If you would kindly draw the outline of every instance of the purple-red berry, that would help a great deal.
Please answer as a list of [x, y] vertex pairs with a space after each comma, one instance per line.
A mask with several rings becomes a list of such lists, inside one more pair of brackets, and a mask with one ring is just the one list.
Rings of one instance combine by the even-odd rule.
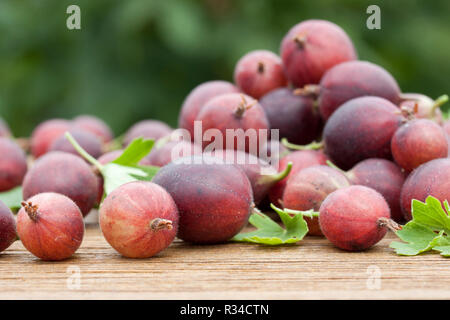
[[385, 235], [387, 230], [384, 226], [385, 221], [390, 220], [390, 211], [387, 203], [381, 194], [370, 188], [363, 186], [350, 186], [336, 191], [332, 193], [325, 199], [320, 208], [319, 221], [321, 230], [327, 239], [337, 247], [349, 251], [360, 251], [365, 250], [371, 247], [381, 240]]
[[235, 235], [247, 224], [248, 218], [253, 209], [253, 197], [251, 185], [247, 177], [243, 171], [234, 165], [226, 164], [218, 158], [195, 156], [180, 159], [160, 169], [152, 181], [160, 185], [170, 193], [178, 208], [180, 216], [180, 220], [178, 237], [186, 241], [196, 243], [219, 243], [227, 241]]
[[31, 139], [31, 152], [34, 157], [37, 158], [48, 152], [51, 144], [63, 134], [70, 129], [71, 125], [69, 121], [61, 119], [52, 119], [43, 122], [35, 128], [32, 134]]
[[397, 164], [407, 171], [411, 171], [422, 164], [437, 158], [446, 158], [448, 154], [448, 143], [446, 134], [442, 127], [432, 120], [426, 119], [416, 119], [407, 122], [396, 131], [392, 138], [391, 145], [391, 149], [393, 157]]
[[[247, 95], [241, 94], [225, 94], [212, 99], [203, 107], [196, 120], [201, 121], [202, 127], [203, 149], [213, 142], [216, 144], [216, 149], [231, 149], [245, 151], [256, 155], [258, 152], [258, 148], [265, 129], [268, 138], [269, 134], [269, 124], [264, 111], [257, 101]], [[214, 135], [217, 131], [221, 134], [220, 140], [216, 140]], [[214, 129], [209, 131], [212, 136], [205, 135], [205, 132], [210, 129]], [[232, 131], [230, 135], [230, 128]]]
[[402, 93], [401, 96], [402, 101], [399, 103], [400, 108], [406, 108], [409, 110], [413, 111], [415, 118], [424, 119], [429, 119], [435, 121], [439, 124], [443, 124], [443, 114], [440, 108], [440, 106], [448, 101], [448, 96], [444, 95], [435, 100], [425, 95], [417, 93]]
[[238, 61], [234, 71], [234, 80], [238, 87], [246, 94], [256, 99], [258, 99], [267, 93], [277, 88], [283, 87], [287, 85], [287, 81], [285, 76], [281, 59], [275, 53], [265, 50], [258, 50], [247, 53]]
[[282, 41], [280, 51], [287, 78], [295, 87], [302, 87], [308, 84], [317, 84], [327, 70], [340, 63], [357, 59], [357, 55], [352, 42], [344, 30], [335, 24], [328, 21], [320, 20], [308, 20], [298, 24], [291, 28]]
[[401, 207], [406, 220], [410, 220], [412, 218], [411, 213], [412, 200], [415, 199], [424, 202], [428, 196], [432, 196], [438, 199], [443, 203], [446, 200], [450, 201], [450, 161], [449, 157], [444, 159], [436, 159], [428, 162], [420, 166], [411, 173], [406, 180], [403, 186], [401, 194]]
[[0, 192], [9, 190], [22, 184], [22, 182], [27, 171], [27, 161], [26, 156], [23, 150], [12, 140], [10, 138], [0, 137]]
[[0, 201], [0, 252], [6, 250], [13, 242], [17, 240], [16, 227], [16, 222], [12, 212], [4, 203]]
[[350, 180], [352, 184], [365, 186], [373, 189], [381, 194], [385, 199], [389, 205], [391, 212], [391, 216], [393, 220], [400, 222], [404, 220], [400, 204], [400, 194], [407, 175], [400, 167], [393, 162], [385, 159], [377, 159], [373, 158], [362, 161], [345, 174]]
[[170, 134], [173, 129], [163, 122], [156, 120], [142, 120], [131, 127], [125, 134], [123, 141], [124, 145], [128, 145], [130, 143], [135, 139], [141, 137], [146, 139], [150, 139], [157, 140], [161, 138]]
[[125, 257], [134, 258], [147, 258], [153, 256], [168, 247], [174, 239], [177, 233], [179, 216], [177, 208], [171, 196], [161, 187], [153, 183], [139, 181], [125, 184], [116, 189], [105, 198], [100, 209], [100, 226], [103, 234], [108, 243], [117, 251]]
[[102, 143], [106, 143], [111, 141], [114, 137], [113, 133], [110, 127], [101, 119], [97, 117], [89, 115], [82, 115], [73, 119], [72, 125], [77, 128], [87, 131], [95, 135], [100, 139]]
[[269, 191], [272, 186], [285, 177], [284, 173], [278, 173], [276, 169], [263, 160], [253, 155], [241, 151], [229, 150], [218, 150], [212, 154], [229, 164], [233, 164], [242, 169], [247, 176], [252, 186], [254, 202], [257, 205], [267, 196]]
[[322, 121], [312, 97], [299, 95], [294, 94], [292, 90], [287, 88], [281, 88], [272, 91], [262, 97], [259, 102], [265, 112], [269, 122], [271, 129], [279, 129], [279, 138], [285, 138], [291, 143], [304, 145], [313, 141], [319, 137], [323, 128]]
[[17, 230], [19, 238], [27, 250], [40, 259], [54, 261], [66, 259], [72, 256], [80, 246], [82, 242], [84, 234], [84, 226], [83, 217], [80, 210], [74, 202], [66, 196], [55, 193], [42, 193], [32, 197], [22, 204], [23, 207], [19, 210], [17, 220]]
[[326, 124], [323, 133], [325, 145], [325, 149], [332, 162], [342, 169], [347, 170], [363, 160], [370, 158], [380, 158], [391, 159], [391, 139], [395, 132], [405, 119], [400, 113], [399, 108], [386, 99], [376, 97], [368, 96], [353, 99], [347, 102], [336, 111], [330, 118]]
[[[93, 157], [97, 158], [101, 156], [103, 152], [102, 142], [99, 137], [88, 131], [79, 129], [70, 129], [69, 132], [81, 147], [89, 154]], [[67, 138], [65, 134], [61, 134], [50, 146], [49, 151], [59, 151], [69, 153], [77, 156], [82, 157]]]
[[23, 183], [23, 198], [27, 199], [37, 194], [45, 192], [53, 192], [62, 194], [73, 200], [78, 206], [85, 217], [94, 206], [98, 195], [98, 180], [91, 167], [81, 158], [68, 153], [60, 152], [50, 152], [37, 160], [25, 176]]
[[[319, 87], [319, 109], [323, 119], [328, 120], [331, 115], [346, 102], [357, 97], [368, 96], [375, 96], [383, 98], [397, 105], [400, 101], [400, 89], [396, 81], [391, 74], [381, 67], [372, 63], [363, 61], [352, 61], [337, 65], [328, 71], [321, 80]], [[305, 88], [306, 93], [309, 88]]]
[[[284, 208], [303, 211], [312, 210], [318, 212], [322, 203], [329, 194], [341, 188], [350, 186], [350, 182], [343, 173], [331, 167], [323, 165], [319, 165], [306, 168], [298, 172], [290, 178], [287, 183], [283, 194], [282, 203]], [[318, 218], [310, 218], [305, 216], [304, 218], [308, 224], [309, 234], [314, 235], [322, 235], [319, 225]]]
[[270, 189], [269, 193], [269, 197], [271, 202], [276, 205], [282, 205], [279, 200], [282, 200], [284, 191], [287, 183], [290, 178], [298, 172], [308, 167], [319, 165], [325, 165], [328, 158], [323, 152], [322, 150], [317, 151], [315, 150], [301, 150], [292, 152], [285, 156], [280, 160], [279, 165], [278, 172], [284, 171], [287, 166], [289, 162], [292, 162], [292, 168], [288, 176], [282, 180], [278, 182]]
[[180, 128], [187, 129], [191, 135], [191, 139], [193, 139], [194, 133], [194, 122], [202, 108], [208, 101], [217, 96], [230, 93], [238, 93], [239, 89], [232, 83], [224, 81], [217, 80], [215, 81], [210, 81], [200, 84], [191, 91], [184, 101], [179, 115], [178, 124]]

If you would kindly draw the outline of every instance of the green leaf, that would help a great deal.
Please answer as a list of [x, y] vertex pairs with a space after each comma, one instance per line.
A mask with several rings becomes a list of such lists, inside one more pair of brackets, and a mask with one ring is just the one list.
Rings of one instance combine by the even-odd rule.
[[154, 176], [158, 171], [160, 167], [147, 166], [149, 167], [142, 166], [132, 167], [119, 165], [112, 162], [103, 166], [101, 172], [104, 179], [104, 189], [107, 196], [110, 193], [115, 189], [126, 183], [137, 181], [151, 181]]
[[21, 186], [15, 188], [5, 192], [0, 193], [0, 201], [1, 201], [8, 207], [13, 210], [16, 210], [21, 208], [21, 203], [23, 199], [22, 188]]
[[445, 257], [450, 257], [450, 245], [446, 246], [437, 246], [433, 248], [433, 250], [440, 251], [440, 254]]
[[160, 169], [160, 167], [154, 166], [138, 166], [135, 168], [137, 168], [146, 173], [146, 176], [136, 176], [135, 175], [136, 179], [143, 181], [151, 181], [156, 174]]
[[103, 165], [89, 155], [76, 141], [68, 132], [65, 133], [66, 137], [80, 154], [82, 156], [88, 161], [97, 167], [103, 177], [104, 183], [104, 191], [106, 196], [114, 190], [124, 184], [135, 181], [151, 181], [155, 174], [158, 172], [159, 168], [152, 166], [140, 166], [139, 162], [150, 152], [154, 145], [154, 141], [141, 138], [134, 139], [117, 159], [107, 164]]
[[139, 162], [146, 156], [147, 156], [153, 147], [154, 143], [154, 140], [149, 140], [141, 138], [138, 138], [133, 140], [119, 157], [113, 161], [113, 163], [125, 166], [134, 166], [132, 167], [138, 166]]
[[444, 256], [450, 256], [450, 219], [448, 212], [450, 211], [448, 202], [444, 200], [444, 208], [439, 200], [429, 195], [424, 203], [414, 199], [412, 202], [412, 220], [405, 225], [402, 229], [397, 231], [396, 234], [403, 242], [394, 241], [389, 246], [394, 249], [398, 255], [416, 255], [427, 251], [434, 250], [439, 251]]
[[396, 250], [396, 253], [400, 255], [416, 255], [423, 252], [431, 250], [431, 243], [437, 235], [430, 227], [424, 226], [413, 221], [412, 221], [404, 225], [402, 229], [397, 231], [396, 235], [405, 242], [399, 242], [395, 241], [390, 244], [390, 247]]
[[[417, 223], [427, 226], [433, 229], [438, 231], [443, 230], [448, 234], [450, 234], [450, 218], [448, 214], [443, 210], [441, 202], [437, 199], [431, 196], [428, 196], [424, 203], [414, 199], [412, 202], [412, 214], [413, 220]], [[448, 202], [446, 201], [443, 203], [447, 210], [448, 206]]]
[[250, 232], [237, 234], [232, 240], [234, 241], [255, 243], [269, 245], [277, 245], [295, 243], [303, 239], [303, 237], [307, 234], [308, 230], [307, 224], [303, 218], [303, 214], [310, 215], [310, 211], [305, 212], [289, 210], [289, 213], [276, 207], [272, 204], [271, 206], [279, 215], [284, 226], [284, 228], [264, 214], [256, 210], [250, 217], [249, 221], [257, 230]]
[[450, 237], [443, 234], [445, 233], [441, 232], [430, 244], [433, 248], [433, 250], [439, 251], [442, 256], [446, 257], [450, 257]]
[[113, 163], [108, 164], [104, 165], [101, 171], [104, 181], [104, 188], [106, 195], [107, 195], [117, 188], [126, 183], [127, 183], [139, 180], [137, 177], [143, 178], [147, 176], [147, 173], [142, 170], [138, 168], [123, 166]]

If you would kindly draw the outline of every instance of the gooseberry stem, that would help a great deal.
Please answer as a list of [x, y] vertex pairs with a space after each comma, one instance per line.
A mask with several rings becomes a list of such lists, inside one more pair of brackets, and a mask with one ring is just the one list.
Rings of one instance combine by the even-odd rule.
[[287, 208], [281, 209], [276, 206], [272, 203], [270, 205], [273, 210], [278, 211], [283, 211], [291, 215], [299, 215], [306, 216], [310, 218], [317, 217], [319, 216], [319, 212], [317, 212], [312, 209], [306, 211], [302, 211], [290, 209]]
[[154, 231], [167, 230], [171, 230], [173, 227], [172, 221], [170, 220], [158, 218], [154, 218], [150, 223], [150, 228]]
[[448, 95], [444, 95], [446, 94], [443, 95], [439, 97], [435, 100], [430, 112], [430, 115], [433, 116], [434, 116], [437, 109], [438, 109], [449, 100], [449, 99]]
[[306, 85], [302, 88], [298, 88], [293, 91], [294, 94], [296, 95], [307, 96], [311, 96], [315, 98], [317, 98], [320, 94], [320, 89], [321, 89], [319, 85]]
[[262, 184], [271, 183], [277, 182], [287, 177], [291, 171], [293, 163], [289, 161], [285, 169], [282, 171], [278, 173], [271, 175], [264, 175], [259, 178], [258, 183], [258, 184]]
[[283, 145], [289, 149], [294, 150], [316, 150], [321, 149], [325, 146], [324, 145], [323, 141], [319, 142], [314, 141], [309, 144], [305, 145], [298, 145], [290, 143], [286, 138], [282, 138], [281, 141], [282, 145]]
[[395, 233], [397, 231], [402, 229], [402, 226], [394, 221], [394, 220], [384, 217], [380, 217], [377, 221], [380, 226], [388, 228], [390, 230]]
[[38, 217], [38, 206], [36, 205], [34, 205], [30, 202], [28, 202], [22, 201], [21, 204], [24, 209], [32, 221], [36, 222]]
[[329, 160], [326, 160], [326, 164], [330, 167], [337, 170], [345, 175], [347, 175], [347, 172], [341, 169]]
[[65, 136], [69, 141], [78, 153], [89, 162], [93, 165], [100, 171], [102, 171], [103, 167], [103, 165], [88, 153], [81, 147], [69, 132], [65, 132]]

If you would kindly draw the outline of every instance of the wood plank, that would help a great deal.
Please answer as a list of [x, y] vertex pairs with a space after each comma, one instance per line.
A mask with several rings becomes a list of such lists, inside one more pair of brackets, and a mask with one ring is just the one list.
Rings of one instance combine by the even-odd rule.
[[[394, 236], [390, 235], [369, 251], [358, 253], [347, 253], [333, 247], [325, 238], [307, 237], [300, 244], [280, 247], [268, 247], [248, 244], [232, 243], [220, 245], [196, 246], [177, 240], [166, 250], [157, 257], [141, 260], [123, 258], [112, 249], [103, 238], [97, 225], [89, 225], [82, 246], [73, 258], [60, 262], [43, 262], [28, 253], [18, 241], [0, 256], [0, 299], [293, 299], [450, 299], [450, 260], [441, 257], [437, 254], [426, 254], [415, 257], [398, 257], [388, 246]], [[371, 279], [374, 275], [371, 270], [379, 271], [381, 276], [379, 289]], [[70, 270], [80, 270], [79, 288], [73, 274]]]

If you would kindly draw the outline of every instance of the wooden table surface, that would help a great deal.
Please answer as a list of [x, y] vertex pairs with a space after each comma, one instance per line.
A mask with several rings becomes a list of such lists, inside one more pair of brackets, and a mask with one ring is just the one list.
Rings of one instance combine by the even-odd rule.
[[399, 257], [387, 246], [394, 237], [391, 233], [370, 251], [359, 253], [347, 253], [334, 248], [325, 238], [307, 237], [297, 245], [277, 247], [268, 247], [250, 244], [232, 243], [220, 245], [196, 246], [177, 240], [167, 249], [156, 257], [140, 260], [123, 258], [112, 249], [104, 239], [97, 225], [89, 225], [82, 245], [73, 258], [60, 262], [44, 262], [30, 255], [18, 241], [0, 255], [0, 299], [325, 299], [450, 299], [450, 259], [443, 258], [437, 254], [426, 254], [415, 257]]

